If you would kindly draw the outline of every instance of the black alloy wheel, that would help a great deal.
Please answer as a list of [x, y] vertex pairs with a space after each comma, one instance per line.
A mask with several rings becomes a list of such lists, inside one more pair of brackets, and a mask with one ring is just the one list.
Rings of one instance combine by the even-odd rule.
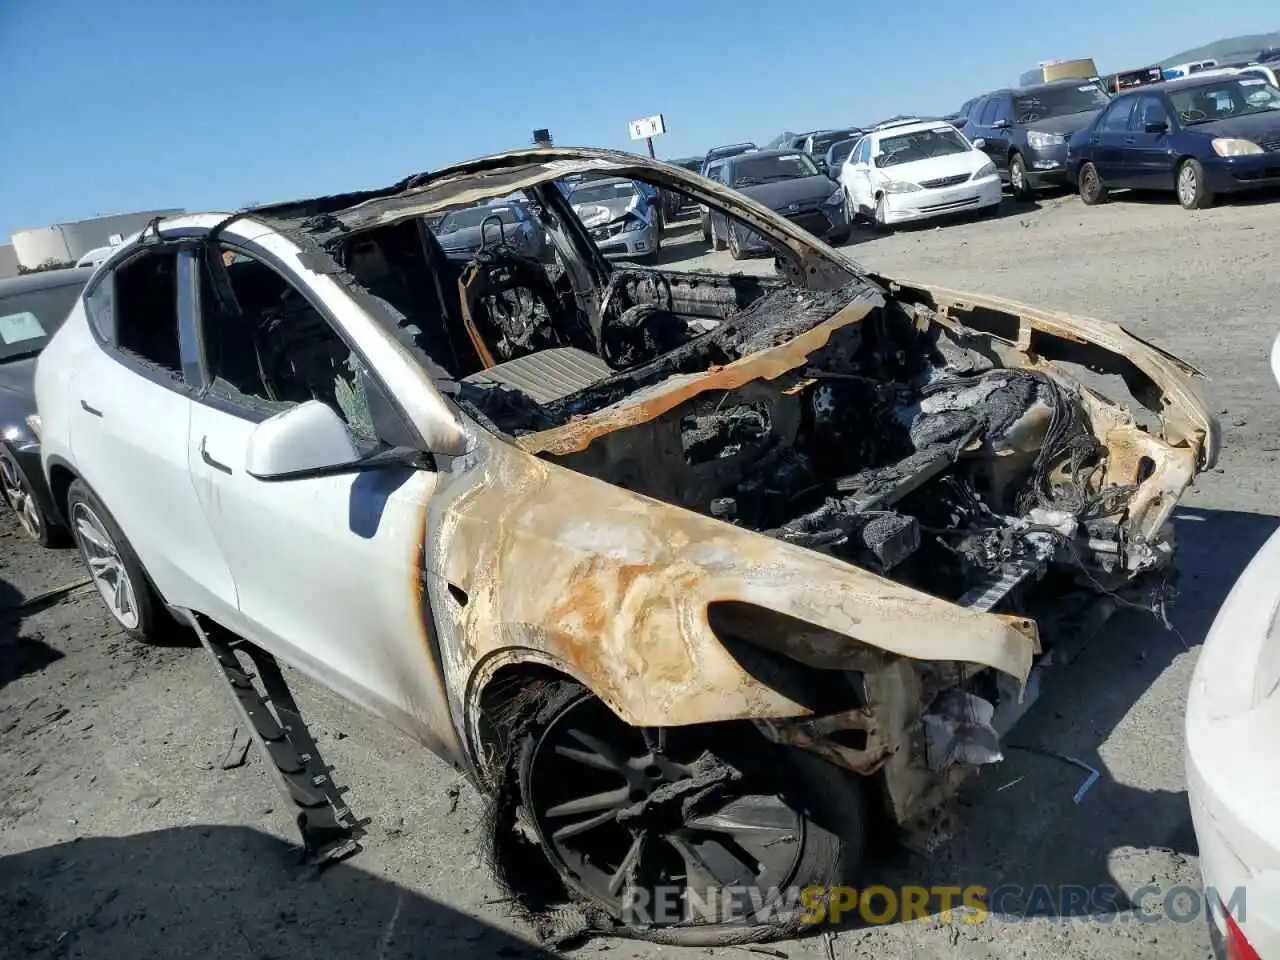
[[[807, 753], [770, 744], [747, 723], [671, 728], [635, 728], [624, 723], [600, 700], [576, 684], [566, 684], [524, 736], [519, 766], [521, 800], [547, 856], [568, 888], [590, 899], [623, 923], [706, 925], [749, 920], [775, 891], [839, 883], [863, 852], [865, 821], [860, 780]], [[724, 898], [726, 890], [759, 892], [755, 896]]]

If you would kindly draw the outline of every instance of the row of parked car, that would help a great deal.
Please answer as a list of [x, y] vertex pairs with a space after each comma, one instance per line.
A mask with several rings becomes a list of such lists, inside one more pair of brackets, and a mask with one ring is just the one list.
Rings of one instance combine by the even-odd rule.
[[[1045, 189], [1075, 188], [1090, 206], [1105, 201], [1113, 190], [1133, 189], [1172, 192], [1187, 209], [1205, 208], [1218, 196], [1280, 184], [1280, 91], [1273, 65], [1250, 63], [1203, 70], [1165, 81], [1156, 70], [1153, 80], [1112, 93], [1098, 78], [1080, 78], [996, 90], [968, 101], [946, 118], [897, 117], [866, 128], [850, 127], [782, 135], [762, 148], [751, 141], [717, 146], [702, 156], [673, 161], [753, 197], [831, 243], [844, 242], [855, 220], [864, 219], [880, 228], [953, 214], [997, 210], [1006, 187], [1014, 199], [1028, 201]], [[716, 249], [728, 248], [736, 258], [763, 251], [764, 247], [744, 226], [730, 224], [701, 208], [702, 237]]]

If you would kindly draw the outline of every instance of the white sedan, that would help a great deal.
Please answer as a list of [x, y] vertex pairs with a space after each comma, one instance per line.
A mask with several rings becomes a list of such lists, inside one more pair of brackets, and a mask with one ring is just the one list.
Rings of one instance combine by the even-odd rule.
[[998, 172], [986, 153], [978, 149], [952, 125], [942, 121], [910, 121], [883, 126], [864, 137], [847, 157], [840, 174], [850, 217], [865, 216], [881, 227], [966, 211], [995, 210], [1001, 201], [1002, 189]]
[[[1256, 554], [1226, 598], [1204, 643], [1191, 683], [1186, 716], [1186, 761], [1189, 799], [1199, 848], [1203, 882], [1214, 925], [1215, 947], [1219, 955], [1244, 960], [1280, 957], [1280, 766], [1271, 759], [1280, 730], [1280, 534], [1277, 530]], [[1273, 373], [1280, 384], [1280, 341], [1277, 337], [1270, 357]]]

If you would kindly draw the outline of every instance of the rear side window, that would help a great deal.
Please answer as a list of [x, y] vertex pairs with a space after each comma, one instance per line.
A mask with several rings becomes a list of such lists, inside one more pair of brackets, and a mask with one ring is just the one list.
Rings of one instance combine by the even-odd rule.
[[994, 122], [999, 108], [1000, 102], [999, 97], [992, 97], [983, 104], [981, 113], [978, 122], [981, 125], [989, 125]]
[[[110, 322], [114, 327], [114, 344], [122, 353], [167, 372], [174, 380], [182, 381], [178, 315], [177, 252], [160, 250], [146, 253], [129, 261], [114, 271], [113, 277], [99, 285], [98, 290], [111, 285]], [[100, 313], [103, 304], [97, 303], [95, 312]], [[97, 327], [103, 317], [93, 321]]]

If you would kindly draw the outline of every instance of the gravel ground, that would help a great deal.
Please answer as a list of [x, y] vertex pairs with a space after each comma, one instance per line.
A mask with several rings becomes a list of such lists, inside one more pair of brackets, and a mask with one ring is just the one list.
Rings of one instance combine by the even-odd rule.
[[[469, 786], [422, 748], [299, 677], [295, 691], [357, 814], [372, 819], [365, 852], [317, 877], [299, 868], [291, 823], [253, 754], [236, 766], [233, 709], [201, 652], [132, 646], [110, 625], [95, 593], [79, 592], [22, 607], [44, 591], [82, 579], [74, 552], [35, 550], [6, 515], [0, 519], [0, 934], [0, 956], [112, 958], [210, 956], [225, 958], [542, 956], [529, 931], [509, 915], [478, 856], [479, 802]], [[1012, 739], [1075, 757], [1100, 769], [1103, 776], [1078, 806], [1071, 799], [1084, 774], [1060, 760], [1020, 750], [974, 779], [965, 792], [955, 839], [930, 859], [893, 854], [882, 874], [889, 884], [1079, 885], [1085, 888], [1198, 885], [1197, 859], [1185, 794], [1181, 740], [1183, 701], [1198, 645], [1234, 577], [1277, 523], [1273, 481], [1280, 444], [1267, 352], [1280, 320], [1274, 313], [1274, 248], [1280, 205], [1241, 203], [1190, 214], [1168, 203], [1127, 201], [1090, 210], [1067, 197], [1009, 207], [1000, 218], [855, 238], [848, 250], [872, 269], [1112, 319], [1203, 367], [1228, 439], [1218, 470], [1198, 480], [1178, 516], [1183, 595], [1172, 612], [1173, 634], [1138, 614], [1121, 613], [1072, 665], [1060, 669]], [[1209, 945], [1202, 921], [1141, 923], [1121, 896], [1115, 909], [1083, 919], [1047, 916], [1020, 923], [946, 924], [940, 919], [841, 931], [832, 944], [834, 957], [1205, 957]], [[594, 941], [578, 955], [750, 957], [740, 948], [685, 951], [623, 941]], [[673, 236], [664, 259], [752, 270], [771, 269], [763, 260], [733, 265], [727, 254], [706, 254], [693, 230]], [[787, 957], [825, 957], [821, 938], [773, 946]]]

